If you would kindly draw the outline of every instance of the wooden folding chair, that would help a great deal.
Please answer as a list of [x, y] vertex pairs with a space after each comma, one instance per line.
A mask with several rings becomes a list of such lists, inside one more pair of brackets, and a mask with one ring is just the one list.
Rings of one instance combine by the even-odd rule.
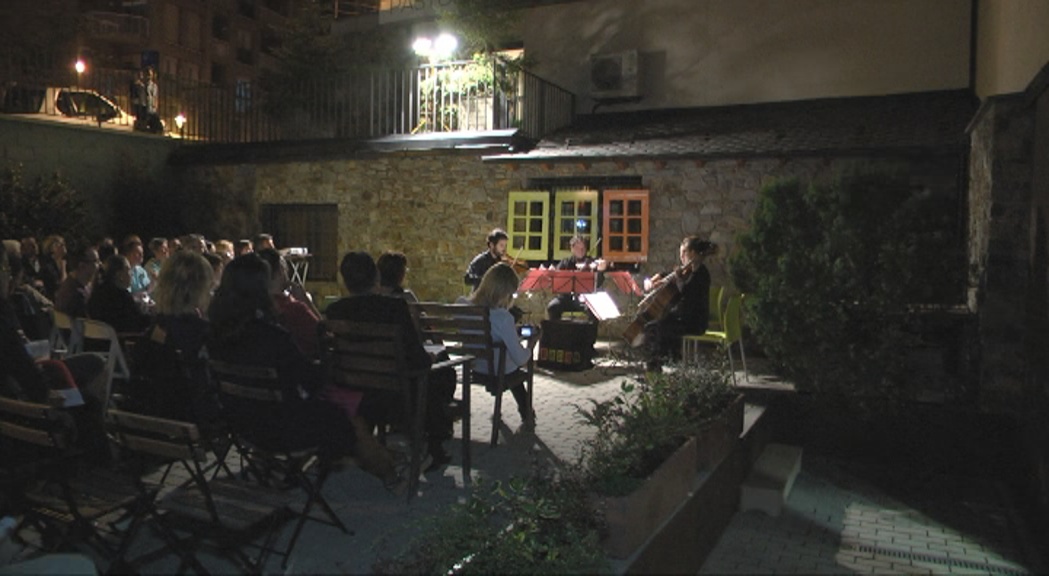
[[105, 391], [105, 401], [108, 408], [112, 393], [112, 383], [114, 379], [119, 379], [126, 383], [130, 382], [131, 374], [121, 346], [121, 341], [114, 328], [105, 322], [85, 318], [78, 320], [81, 325], [81, 333], [83, 345], [87, 346], [92, 342], [102, 342], [103, 348], [99, 353], [106, 359], [106, 367], [107, 381]]
[[76, 432], [72, 417], [64, 411], [46, 405], [0, 398], [0, 446], [4, 457], [0, 464], [5, 470], [4, 477], [21, 479], [19, 503], [22, 519], [14, 530], [14, 536], [24, 541], [21, 535], [25, 529], [33, 528], [39, 535], [41, 547], [47, 552], [78, 549], [85, 544], [102, 560], [111, 563], [118, 562], [133, 532], [116, 528], [117, 522], [131, 511], [137, 501], [136, 491], [132, 485], [103, 470], [86, 470], [81, 466], [80, 455], [71, 442]]
[[[284, 568], [307, 519], [337, 527], [344, 533], [353, 534], [337, 516], [329, 503], [322, 497], [321, 490], [331, 472], [330, 466], [319, 458], [320, 445], [316, 444], [294, 450], [260, 444], [248, 433], [233, 426], [231, 430], [236, 448], [244, 460], [248, 473], [253, 474], [261, 485], [268, 486], [275, 482], [274, 475], [281, 475], [284, 484], [302, 488], [307, 497], [292, 535], [284, 562]], [[224, 402], [242, 402], [282, 403], [287, 401], [281, 388], [277, 370], [271, 367], [235, 364], [216, 360], [209, 360], [209, 367], [218, 384], [220, 395]], [[313, 506], [321, 506], [328, 520], [322, 520], [310, 515]]]
[[[134, 522], [151, 521], [165, 541], [165, 546], [127, 562], [137, 567], [173, 551], [182, 560], [177, 572], [182, 573], [188, 565], [198, 573], [208, 573], [195, 554], [201, 546], [212, 548], [235, 563], [246, 573], [260, 573], [270, 553], [288, 556], [292, 550], [281, 551], [274, 549], [281, 526], [294, 515], [289, 506], [289, 498], [280, 492], [226, 478], [207, 478], [205, 448], [197, 426], [191, 423], [152, 417], [119, 410], [108, 410], [107, 422], [111, 437], [122, 450], [125, 460], [136, 463], [130, 471], [139, 489], [140, 503]], [[172, 488], [150, 482], [146, 478], [152, 474], [157, 465], [180, 463], [189, 478]], [[247, 549], [257, 549], [256, 555], [249, 555]]]
[[335, 385], [353, 389], [387, 391], [399, 395], [403, 402], [405, 415], [409, 416], [410, 448], [410, 471], [408, 497], [409, 502], [417, 491], [424, 445], [424, 425], [425, 419], [428, 369], [408, 371], [402, 329], [400, 325], [333, 320], [325, 320], [318, 328], [323, 338], [322, 354]]
[[[489, 317], [489, 309], [483, 306], [431, 303], [413, 303], [411, 307], [423, 339], [443, 343], [450, 355], [465, 355], [486, 360], [488, 368], [494, 372], [490, 375], [478, 372], [470, 365], [467, 383], [464, 387], [465, 409], [469, 411], [468, 393], [466, 389], [470, 383], [484, 384], [494, 396], [493, 422], [490, 446], [495, 447], [498, 441], [498, 431], [502, 422], [501, 413], [503, 391], [524, 383], [529, 401], [529, 406], [533, 406], [533, 382], [534, 362], [531, 357], [522, 369], [511, 374], [505, 374], [507, 355], [506, 344], [493, 341]], [[463, 418], [464, 441], [468, 441], [469, 421]], [[534, 425], [533, 414], [525, 416], [527, 422]]]

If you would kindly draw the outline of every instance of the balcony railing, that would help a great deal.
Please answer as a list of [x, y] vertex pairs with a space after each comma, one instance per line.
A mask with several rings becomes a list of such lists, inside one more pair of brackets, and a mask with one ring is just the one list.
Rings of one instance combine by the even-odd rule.
[[149, 40], [149, 20], [142, 16], [121, 13], [97, 11], [93, 11], [84, 14], [84, 28], [89, 37], [112, 42], [125, 43], [143, 43]]
[[[332, 138], [368, 139], [391, 135], [492, 130], [518, 128], [525, 136], [537, 139], [572, 122], [574, 107], [573, 94], [528, 72], [474, 62], [461, 62], [413, 68], [361, 70], [318, 81], [263, 92], [258, 86], [223, 87], [169, 77], [158, 77], [158, 113], [168, 135], [197, 140], [228, 143]], [[129, 115], [136, 113], [130, 97], [133, 71], [90, 69], [81, 75], [65, 70], [46, 72], [38, 70], [29, 75], [0, 67], [0, 104], [11, 94], [22, 99], [25, 93], [43, 94], [43, 87], [70, 87], [97, 92]], [[37, 108], [20, 102], [17, 110], [8, 107], [4, 112], [37, 113]], [[123, 123], [125, 130], [130, 128], [127, 116], [119, 116], [102, 127]], [[55, 106], [42, 106], [39, 113], [60, 115]], [[183, 116], [182, 129], [177, 128], [176, 117]]]

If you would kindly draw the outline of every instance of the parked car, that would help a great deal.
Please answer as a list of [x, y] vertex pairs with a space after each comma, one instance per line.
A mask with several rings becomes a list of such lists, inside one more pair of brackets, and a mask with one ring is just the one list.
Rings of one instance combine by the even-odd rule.
[[100, 124], [107, 123], [128, 126], [133, 124], [134, 118], [126, 113], [116, 104], [104, 96], [93, 90], [73, 87], [42, 87], [10, 86], [4, 92], [2, 111], [8, 113], [58, 115], [71, 118], [83, 118], [92, 120]]

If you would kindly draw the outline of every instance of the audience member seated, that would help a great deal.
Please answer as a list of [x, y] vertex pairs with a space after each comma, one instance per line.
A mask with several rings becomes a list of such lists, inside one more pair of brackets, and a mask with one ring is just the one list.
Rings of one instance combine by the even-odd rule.
[[87, 316], [87, 304], [99, 266], [99, 255], [95, 248], [89, 247], [79, 250], [73, 260], [75, 268], [61, 284], [54, 298], [55, 309], [74, 318]]
[[151, 239], [148, 246], [151, 257], [143, 266], [150, 278], [151, 284], [155, 282], [159, 276], [161, 267], [170, 255], [169, 247], [167, 239], [160, 237], [156, 237]]
[[0, 359], [0, 394], [6, 397], [39, 403], [49, 403], [49, 392], [74, 386], [79, 389], [85, 403], [82, 409], [72, 409], [80, 433], [77, 444], [87, 452], [91, 460], [100, 462], [108, 460], [107, 444], [103, 426], [103, 410], [106, 403], [105, 392], [106, 387], [105, 362], [100, 356], [93, 354], [83, 354], [67, 357], [64, 361], [50, 360], [35, 362], [24, 347], [27, 341], [9, 299], [11, 292], [10, 258], [6, 255], [0, 259]]
[[[509, 374], [518, 370], [528, 362], [539, 339], [538, 329], [528, 340], [527, 346], [523, 346], [515, 326], [515, 321], [509, 310], [515, 293], [519, 286], [519, 280], [512, 267], [506, 264], [500, 263], [493, 266], [485, 273], [476, 289], [466, 300], [475, 305], [485, 306], [490, 309], [489, 318], [492, 340], [505, 344], [507, 351], [505, 373]], [[535, 418], [523, 383], [510, 389], [518, 407], [522, 420], [527, 420], [529, 415]], [[486, 359], [480, 358], [473, 363], [475, 372], [493, 376], [495, 368], [488, 366]]]
[[240, 239], [235, 242], [234, 253], [234, 257], [241, 256], [245, 254], [252, 253], [253, 249], [252, 243], [250, 239]]
[[319, 358], [318, 324], [321, 318], [308, 304], [297, 299], [290, 292], [287, 261], [274, 249], [268, 248], [256, 253], [269, 264], [271, 271], [269, 289], [275, 305], [277, 322], [291, 334], [293, 340], [302, 352], [309, 358]]
[[29, 340], [41, 340], [48, 339], [50, 334], [52, 325], [51, 314], [53, 303], [32, 287], [24, 282], [23, 260], [8, 252], [8, 258], [11, 276], [10, 300], [23, 331]]
[[204, 254], [208, 252], [206, 239], [201, 234], [187, 234], [180, 238], [181, 249], [196, 252], [200, 254]]
[[129, 273], [130, 282], [129, 287], [129, 292], [138, 299], [151, 290], [151, 280], [147, 271], [143, 266], [144, 256], [143, 246], [140, 241], [131, 240], [122, 246], [121, 254], [127, 259], [130, 266]]
[[379, 293], [403, 299], [408, 303], [419, 302], [417, 296], [409, 289], [404, 288], [404, 282], [409, 269], [406, 255], [402, 252], [386, 251], [378, 258], [376, 263], [380, 279]]
[[32, 236], [23, 237], [20, 244], [21, 262], [25, 283], [37, 290], [41, 290], [44, 288], [43, 281], [39, 278], [41, 263], [39, 249], [36, 239]]
[[131, 270], [129, 262], [123, 255], [111, 255], [107, 260], [101, 274], [101, 280], [92, 292], [87, 303], [87, 317], [107, 323], [117, 332], [126, 334], [141, 333], [150, 323], [150, 318], [135, 301], [128, 289], [131, 283]]
[[214, 251], [222, 260], [224, 264], [230, 262], [234, 257], [234, 247], [233, 242], [227, 239], [220, 239], [214, 242]]
[[61, 236], [52, 235], [45, 238], [43, 245], [43, 253], [40, 258], [39, 277], [43, 285], [43, 294], [49, 299], [54, 301], [59, 287], [67, 276], [66, 260], [67, 252], [65, 241]]
[[252, 241], [253, 249], [256, 253], [268, 248], [271, 249], [276, 249], [274, 237], [267, 233], [260, 233], [255, 235]]
[[[329, 319], [376, 323], [396, 324], [402, 326], [406, 361], [410, 370], [425, 369], [431, 365], [432, 360], [420, 341], [406, 301], [377, 293], [378, 285], [378, 271], [374, 260], [366, 252], [350, 252], [344, 256], [339, 268], [349, 295], [329, 305], [324, 313]], [[454, 377], [449, 387], [447, 380], [439, 378], [430, 384], [427, 394], [426, 431], [429, 455], [433, 458], [430, 470], [451, 460], [443, 447], [443, 441], [451, 437], [451, 420], [446, 411], [455, 389]], [[365, 394], [357, 412], [371, 425], [403, 424], [407, 415], [403, 414], [403, 399], [397, 395], [368, 390]]]
[[212, 268], [200, 253], [181, 251], [172, 255], [162, 269], [153, 292], [156, 313], [153, 323], [135, 347], [132, 357], [136, 369], [130, 400], [135, 409], [154, 416], [194, 422], [206, 429], [219, 420], [220, 413], [217, 395], [208, 375], [205, 347], [210, 326], [204, 315], [211, 298]]
[[276, 323], [276, 313], [269, 292], [270, 269], [266, 262], [256, 255], [250, 254], [235, 259], [226, 267], [219, 287], [209, 307], [211, 330], [208, 348], [210, 358], [236, 364], [276, 368], [285, 399], [281, 404], [259, 403], [229, 398], [224, 404], [228, 422], [237, 430], [264, 446], [292, 449], [320, 444], [325, 460], [337, 460], [352, 454], [363, 469], [381, 478], [387, 487], [395, 488], [401, 485], [391, 456], [371, 435], [358, 433], [350, 419], [337, 405], [319, 399], [316, 394], [325, 381], [322, 369], [308, 360], [294, 343], [289, 333]]

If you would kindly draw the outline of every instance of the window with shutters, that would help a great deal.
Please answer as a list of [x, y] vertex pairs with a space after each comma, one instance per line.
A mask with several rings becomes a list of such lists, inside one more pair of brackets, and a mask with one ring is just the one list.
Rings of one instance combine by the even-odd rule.
[[548, 258], [550, 210], [550, 196], [548, 192], [515, 191], [509, 193], [508, 218], [506, 231], [509, 237], [508, 248], [508, 256], [524, 260], [544, 260]]
[[602, 254], [605, 259], [616, 262], [629, 262], [634, 263], [647, 261], [649, 245], [649, 190], [606, 190], [603, 194]]
[[555, 203], [554, 242], [553, 259], [558, 260], [571, 256], [570, 241], [573, 236], [578, 235], [587, 240], [589, 246], [593, 247], [595, 239], [593, 235], [597, 229], [598, 217], [598, 190], [560, 190], [555, 193]]

